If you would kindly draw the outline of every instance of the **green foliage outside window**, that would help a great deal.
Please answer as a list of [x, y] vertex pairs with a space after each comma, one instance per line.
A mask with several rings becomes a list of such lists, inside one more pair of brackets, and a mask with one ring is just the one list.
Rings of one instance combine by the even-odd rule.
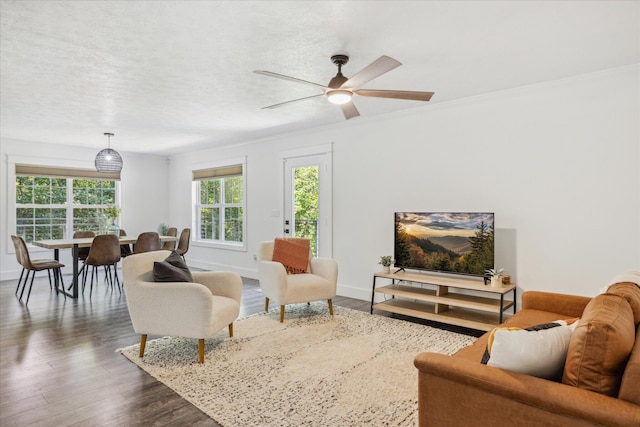
[[16, 233], [24, 238], [26, 242], [45, 239], [60, 239], [71, 236], [76, 230], [90, 230], [99, 233], [102, 218], [101, 211], [104, 206], [114, 204], [116, 197], [116, 185], [115, 181], [50, 177], [16, 176]]
[[221, 199], [220, 198], [221, 187], [220, 186], [221, 183], [219, 179], [214, 180], [202, 181], [200, 183], [200, 203], [203, 205], [210, 205], [219, 204]]
[[220, 240], [219, 217], [220, 208], [201, 208], [200, 211], [201, 224], [200, 225], [200, 238], [204, 240]]
[[295, 237], [309, 239], [311, 248], [314, 256], [317, 256], [317, 238], [318, 231], [317, 227], [318, 221], [318, 208], [319, 204], [318, 197], [319, 182], [318, 177], [318, 166], [303, 167], [295, 168], [294, 172], [295, 228]]
[[230, 207], [225, 209], [225, 240], [232, 242], [242, 242], [243, 232], [243, 209], [240, 207]]
[[101, 209], [97, 208], [73, 208], [73, 231], [84, 230], [88, 230], [92, 231], [97, 234], [100, 232], [100, 224], [102, 220], [101, 213]]
[[243, 177], [231, 177], [224, 179], [225, 199], [225, 204], [241, 204], [243, 201]]
[[66, 202], [67, 182], [66, 178], [56, 178], [36, 177], [18, 176], [16, 179], [16, 203], [21, 204], [63, 204]]
[[16, 219], [16, 231], [17, 235], [22, 236], [28, 243], [34, 240], [47, 239], [58, 239], [63, 238], [66, 225], [66, 209], [62, 208], [18, 208]]
[[198, 208], [199, 216], [200, 239], [206, 240], [243, 243], [243, 231], [244, 213], [243, 209], [244, 197], [244, 184], [242, 175], [232, 177], [225, 177], [199, 181], [199, 204]]
[[73, 179], [73, 204], [80, 205], [111, 205], [115, 204], [115, 181], [81, 179], [80, 179]]

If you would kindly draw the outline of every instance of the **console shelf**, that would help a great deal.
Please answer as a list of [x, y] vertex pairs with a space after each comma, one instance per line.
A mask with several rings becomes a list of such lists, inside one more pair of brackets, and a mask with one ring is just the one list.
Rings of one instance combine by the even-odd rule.
[[[476, 278], [445, 276], [423, 273], [412, 273], [400, 272], [396, 273], [374, 273], [371, 306], [371, 314], [374, 309], [475, 329], [488, 331], [503, 321], [503, 312], [511, 306], [516, 313], [516, 285], [512, 284], [498, 288], [486, 286], [482, 279]], [[499, 295], [499, 299], [488, 297], [449, 292], [449, 287]], [[392, 285], [376, 288], [376, 278], [391, 279]], [[376, 293], [392, 297], [380, 303], [374, 303]], [[504, 295], [513, 291], [513, 301], [504, 301]], [[395, 282], [405, 282], [421, 284], [429, 287], [422, 287]]]

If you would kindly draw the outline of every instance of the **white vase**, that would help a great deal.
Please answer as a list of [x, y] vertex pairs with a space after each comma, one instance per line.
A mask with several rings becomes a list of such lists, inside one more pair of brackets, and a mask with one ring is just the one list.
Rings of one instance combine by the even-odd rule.
[[500, 276], [495, 276], [491, 278], [491, 281], [490, 286], [496, 288], [501, 287], [503, 286], [502, 281], [502, 277]]
[[390, 266], [383, 266], [383, 273], [387, 273], [386, 274], [390, 273]]

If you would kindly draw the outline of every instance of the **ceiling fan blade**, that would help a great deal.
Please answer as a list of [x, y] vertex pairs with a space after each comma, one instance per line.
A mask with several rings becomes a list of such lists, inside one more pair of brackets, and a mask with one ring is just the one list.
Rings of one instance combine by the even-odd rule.
[[254, 73], [277, 78], [305, 84], [319, 87], [323, 89], [327, 89], [327, 87], [323, 85], [316, 83], [288, 76], [280, 74], [267, 71], [259, 70], [255, 70]]
[[359, 112], [353, 103], [351, 101], [344, 104], [341, 104], [340, 106], [345, 117], [348, 120], [354, 117], [360, 116]]
[[425, 101], [429, 101], [435, 92], [402, 91], [392, 90], [377, 90], [361, 89], [353, 91], [355, 93], [362, 96], [384, 98], [402, 99], [407, 100]]
[[341, 88], [349, 88], [353, 89], [359, 87], [373, 79], [401, 65], [401, 63], [390, 57], [383, 55], [372, 63], [367, 66], [342, 84]]
[[270, 109], [275, 108], [288, 104], [313, 98], [324, 96], [324, 94], [316, 94], [318, 95], [314, 95], [306, 97], [288, 101], [272, 105], [266, 107], [262, 107], [262, 109]]

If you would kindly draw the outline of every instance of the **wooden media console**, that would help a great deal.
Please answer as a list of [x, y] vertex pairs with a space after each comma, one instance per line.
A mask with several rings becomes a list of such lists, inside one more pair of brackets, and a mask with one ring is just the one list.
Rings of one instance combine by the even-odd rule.
[[[487, 331], [502, 323], [504, 311], [512, 306], [514, 315], [516, 311], [516, 284], [512, 283], [501, 287], [493, 287], [484, 284], [483, 278], [472, 277], [450, 276], [426, 273], [410, 272], [384, 273], [374, 273], [370, 313], [375, 309], [474, 329]], [[479, 296], [456, 292], [449, 292], [450, 289], [458, 289], [489, 294], [486, 296]], [[376, 288], [376, 282], [377, 278], [390, 279], [392, 284]], [[380, 303], [374, 303], [376, 294], [381, 294], [391, 297]], [[504, 296], [510, 292], [514, 293], [511, 301], [505, 301]], [[497, 294], [499, 298], [493, 296]]]

